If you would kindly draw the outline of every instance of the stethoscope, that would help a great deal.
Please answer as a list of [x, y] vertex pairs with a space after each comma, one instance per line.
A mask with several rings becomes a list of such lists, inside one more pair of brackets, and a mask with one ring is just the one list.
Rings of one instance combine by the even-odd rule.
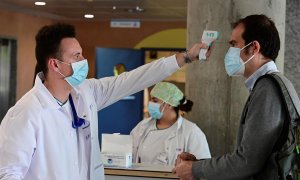
[[72, 126], [75, 130], [76, 129], [80, 127], [84, 124], [85, 124], [85, 119], [78, 117], [77, 114], [73, 101], [72, 97], [73, 96], [69, 95], [69, 99], [70, 103], [73, 116]]

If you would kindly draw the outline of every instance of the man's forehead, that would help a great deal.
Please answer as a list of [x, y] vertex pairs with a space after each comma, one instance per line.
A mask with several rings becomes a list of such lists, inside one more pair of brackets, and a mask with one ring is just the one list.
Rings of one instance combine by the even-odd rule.
[[82, 51], [81, 47], [79, 43], [76, 39], [77, 38], [65, 38], [61, 40], [60, 46], [60, 50], [64, 52], [72, 52], [70, 53], [76, 52], [80, 52]]
[[80, 46], [79, 43], [76, 38], [63, 38], [60, 43], [60, 44], [62, 47], [73, 46]]
[[240, 42], [245, 40], [243, 38], [242, 35], [244, 31], [244, 26], [241, 24], [237, 25], [232, 31], [231, 36], [229, 42]]

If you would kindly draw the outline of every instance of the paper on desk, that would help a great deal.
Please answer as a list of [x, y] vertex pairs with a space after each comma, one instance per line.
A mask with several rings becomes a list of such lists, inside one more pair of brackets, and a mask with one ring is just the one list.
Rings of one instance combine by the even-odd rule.
[[129, 135], [111, 134], [102, 134], [102, 144], [101, 149], [102, 147], [102, 152], [121, 153], [132, 153], [132, 137]]

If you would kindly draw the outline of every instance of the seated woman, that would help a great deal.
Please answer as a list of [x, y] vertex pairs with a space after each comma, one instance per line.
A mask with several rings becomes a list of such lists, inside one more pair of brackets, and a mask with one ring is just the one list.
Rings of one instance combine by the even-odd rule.
[[188, 152], [195, 155], [197, 159], [204, 159], [211, 158], [209, 147], [205, 135], [196, 124], [185, 119], [180, 115], [180, 111], [187, 112], [191, 111], [193, 103], [192, 101], [185, 99], [182, 92], [173, 84], [165, 82], [162, 82], [155, 85], [150, 94], [151, 96], [151, 100], [148, 107], [149, 113], [151, 117], [143, 120], [130, 132], [133, 138], [133, 163], [146, 163], [175, 165], [177, 155], [183, 152]]

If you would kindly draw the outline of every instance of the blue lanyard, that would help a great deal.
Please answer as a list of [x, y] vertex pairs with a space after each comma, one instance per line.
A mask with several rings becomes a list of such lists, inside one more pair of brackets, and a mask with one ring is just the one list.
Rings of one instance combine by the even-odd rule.
[[78, 129], [76, 128], [83, 126], [81, 125], [85, 124], [85, 120], [83, 118], [79, 118], [77, 115], [77, 113], [74, 105], [73, 100], [71, 95], [69, 95], [69, 98], [72, 111], [73, 117], [72, 126], [74, 129]]

